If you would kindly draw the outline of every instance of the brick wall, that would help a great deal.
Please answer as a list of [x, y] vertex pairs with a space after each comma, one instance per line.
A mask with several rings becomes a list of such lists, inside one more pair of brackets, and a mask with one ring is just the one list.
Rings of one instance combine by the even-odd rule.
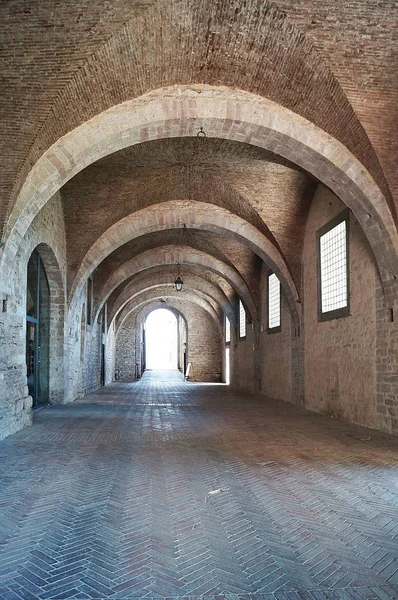
[[281, 292], [281, 331], [274, 333], [267, 333], [268, 321], [267, 274], [269, 269], [264, 266], [262, 276], [262, 300], [260, 334], [260, 357], [261, 391], [267, 396], [283, 400], [297, 402], [297, 398], [292, 398], [291, 365], [291, 316], [285, 295]]
[[[279, 0], [280, 11], [274, 3], [249, 1], [239, 6], [224, 2], [112, 3], [112, 7], [94, 2], [86, 6], [84, 19], [76, 18], [78, 7], [75, 2], [46, 5], [37, 4], [25, 12], [23, 0], [4, 4], [2, 16], [9, 69], [4, 83], [10, 91], [4, 115], [3, 171], [5, 175], [5, 204], [11, 203], [26, 174], [42, 152], [57, 140], [86, 120], [113, 105], [142, 94], [146, 91], [179, 82], [205, 82], [249, 90], [291, 108], [339, 139], [358, 156], [378, 180], [383, 178], [368, 139], [357, 118], [358, 113], [365, 119], [373, 139], [379, 127], [370, 108], [377, 101], [378, 110], [383, 116], [384, 129], [388, 133], [396, 107], [395, 66], [392, 49], [396, 12], [392, 2], [336, 2], [332, 8], [326, 0], [293, 3]], [[149, 30], [157, 43], [145, 44]], [[184, 61], [175, 61], [176, 54], [186, 57]], [[46, 85], [42, 86], [43, 70], [46, 74]], [[168, 36], [161, 36], [166, 23]], [[350, 104], [343, 90], [349, 95], [355, 109]], [[26, 51], [32, 59], [26, 61]]]
[[354, 217], [350, 213], [350, 287], [351, 315], [346, 317], [318, 323], [316, 244], [316, 231], [344, 209], [344, 205], [327, 189], [319, 185], [309, 216], [303, 253], [304, 299], [305, 371], [305, 402], [307, 407], [327, 413], [337, 418], [344, 418], [356, 423], [372, 427], [378, 427], [376, 408], [376, 321], [375, 298], [375, 265], [371, 251], [363, 233]]
[[267, 284], [266, 280], [269, 267], [264, 264], [261, 275], [260, 321], [255, 320], [247, 325], [247, 333], [246, 338], [240, 339], [238, 333], [234, 331], [231, 337], [231, 384], [237, 387], [261, 393], [266, 396], [303, 405], [304, 390], [303, 350], [303, 338], [292, 325], [292, 319], [289, 306], [282, 288], [281, 293], [281, 332], [267, 333], [268, 318], [267, 293]]
[[135, 381], [137, 377], [138, 370], [140, 363], [140, 358], [139, 354], [142, 341], [141, 329], [142, 327], [141, 323], [137, 322], [137, 315], [135, 312], [128, 316], [116, 335], [115, 350], [116, 348], [115, 369], [119, 369], [120, 375], [120, 381], [128, 382]]
[[248, 312], [246, 312], [246, 337], [241, 338], [239, 334], [239, 303], [237, 297], [235, 303], [236, 321], [237, 325], [235, 329], [231, 327], [231, 354], [230, 358], [231, 362], [231, 385], [235, 387], [253, 391], [259, 391], [260, 387], [258, 367], [259, 356], [258, 355], [258, 340], [256, 328], [256, 322]]

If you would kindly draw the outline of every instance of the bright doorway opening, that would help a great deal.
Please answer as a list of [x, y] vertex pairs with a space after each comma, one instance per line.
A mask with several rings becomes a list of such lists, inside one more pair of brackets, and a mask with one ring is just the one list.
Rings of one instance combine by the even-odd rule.
[[226, 348], [225, 353], [225, 383], [228, 385], [230, 385], [230, 348]]
[[157, 370], [173, 370], [178, 368], [178, 349], [177, 320], [175, 315], [170, 310], [164, 309], [156, 309], [147, 316], [145, 327], [146, 369]]

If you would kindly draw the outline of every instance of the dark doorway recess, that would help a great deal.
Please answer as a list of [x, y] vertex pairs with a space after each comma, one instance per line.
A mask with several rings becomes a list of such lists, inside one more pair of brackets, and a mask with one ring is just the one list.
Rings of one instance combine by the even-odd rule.
[[33, 407], [49, 403], [49, 355], [50, 333], [50, 290], [45, 270], [38, 251], [34, 251], [29, 259], [27, 273], [27, 300], [26, 317], [27, 321], [26, 334], [26, 347], [27, 381], [29, 392], [33, 399]]

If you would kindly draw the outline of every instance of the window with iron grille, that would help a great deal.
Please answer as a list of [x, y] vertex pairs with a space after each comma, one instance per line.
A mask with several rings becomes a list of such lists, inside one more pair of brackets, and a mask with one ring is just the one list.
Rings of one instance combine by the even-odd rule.
[[349, 277], [348, 216], [348, 211], [344, 211], [317, 232], [318, 258], [318, 314], [321, 321], [332, 319], [349, 315]]
[[242, 338], [246, 337], [246, 311], [241, 300], [239, 300], [239, 337]]
[[281, 330], [281, 292], [280, 281], [275, 273], [269, 273], [268, 276], [268, 332], [276, 332]]
[[231, 337], [231, 330], [230, 321], [228, 317], [225, 317], [225, 343], [230, 343]]

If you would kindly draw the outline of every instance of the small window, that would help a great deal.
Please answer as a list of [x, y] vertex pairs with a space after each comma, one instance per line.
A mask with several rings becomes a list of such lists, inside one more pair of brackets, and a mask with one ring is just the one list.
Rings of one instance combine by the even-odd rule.
[[246, 337], [246, 311], [241, 300], [239, 300], [239, 337], [242, 338]]
[[276, 332], [281, 330], [281, 294], [280, 281], [275, 273], [269, 273], [268, 278], [268, 332]]
[[92, 278], [88, 278], [87, 291], [87, 325], [91, 325], [92, 321], [92, 314], [93, 292], [93, 282]]
[[345, 211], [317, 232], [318, 252], [318, 307], [319, 319], [323, 321], [349, 315], [349, 279], [348, 256], [348, 211]]
[[230, 343], [231, 337], [231, 332], [230, 321], [228, 317], [225, 317], [225, 343]]

